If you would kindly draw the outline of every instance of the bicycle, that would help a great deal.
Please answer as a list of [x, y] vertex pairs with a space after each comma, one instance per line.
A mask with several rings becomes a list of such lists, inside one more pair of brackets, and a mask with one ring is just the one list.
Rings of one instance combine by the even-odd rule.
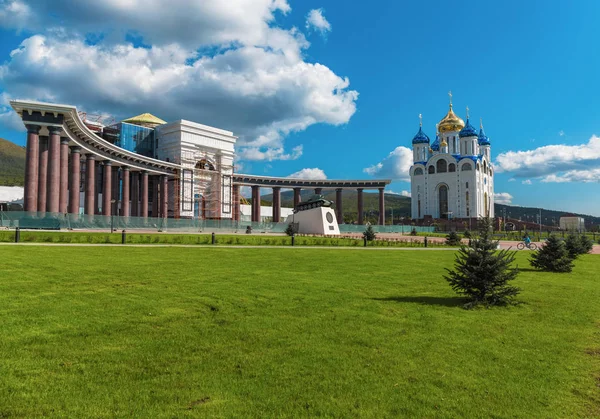
[[522, 250], [526, 247], [531, 250], [535, 250], [537, 249], [537, 245], [536, 244], [532, 242], [528, 243], [528, 244], [524, 242], [521, 242], [517, 244], [517, 248], [518, 250]]

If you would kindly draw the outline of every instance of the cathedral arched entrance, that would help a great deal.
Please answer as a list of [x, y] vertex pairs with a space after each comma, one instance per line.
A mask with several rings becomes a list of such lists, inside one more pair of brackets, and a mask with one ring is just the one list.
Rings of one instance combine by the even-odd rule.
[[440, 184], [438, 187], [438, 200], [439, 218], [448, 218], [448, 211], [449, 213], [448, 204], [448, 186], [445, 184]]

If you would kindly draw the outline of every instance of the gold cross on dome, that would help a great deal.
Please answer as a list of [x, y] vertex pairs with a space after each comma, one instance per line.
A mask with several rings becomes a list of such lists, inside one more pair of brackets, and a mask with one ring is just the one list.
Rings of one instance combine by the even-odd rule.
[[420, 127], [422, 127], [422, 114], [419, 114], [420, 123]]
[[468, 120], [469, 117], [469, 108], [467, 105], [466, 110], [466, 116]]
[[450, 103], [451, 106], [452, 104], [452, 92], [450, 91], [448, 92]]

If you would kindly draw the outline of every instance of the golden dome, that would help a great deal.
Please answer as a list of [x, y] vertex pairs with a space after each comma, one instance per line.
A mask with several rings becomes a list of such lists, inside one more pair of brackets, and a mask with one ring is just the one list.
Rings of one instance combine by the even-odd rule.
[[465, 125], [464, 121], [459, 117], [455, 115], [452, 109], [452, 103], [450, 103], [449, 110], [445, 117], [439, 122], [438, 128], [440, 133], [451, 132], [456, 131], [460, 131]]

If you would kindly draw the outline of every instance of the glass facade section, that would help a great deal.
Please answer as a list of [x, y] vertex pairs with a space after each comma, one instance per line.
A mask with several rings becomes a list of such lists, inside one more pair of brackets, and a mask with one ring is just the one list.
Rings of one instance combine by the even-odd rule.
[[155, 157], [156, 142], [154, 130], [155, 129], [127, 123], [120, 123], [110, 128], [115, 128], [118, 133], [113, 144], [130, 151], [149, 157]]

